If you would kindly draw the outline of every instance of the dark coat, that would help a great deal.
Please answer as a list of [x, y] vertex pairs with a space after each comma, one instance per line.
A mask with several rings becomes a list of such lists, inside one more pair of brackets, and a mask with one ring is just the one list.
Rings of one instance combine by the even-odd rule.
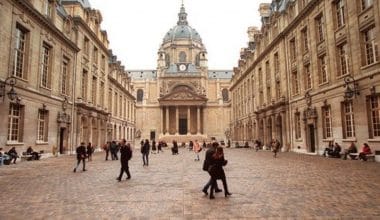
[[77, 159], [84, 159], [86, 156], [86, 147], [82, 145], [78, 146], [76, 149]]
[[223, 167], [224, 166], [227, 164], [227, 160], [224, 159], [224, 157], [218, 158], [220, 159], [215, 159], [215, 158], [211, 156], [210, 165], [209, 163], [208, 171], [210, 175], [213, 179], [224, 179], [226, 178], [225, 173]]
[[210, 164], [211, 163], [213, 159], [212, 156], [215, 152], [215, 148], [214, 147], [210, 147], [206, 152], [205, 155], [205, 159], [203, 164], [203, 168], [201, 168], [205, 171], [208, 171]]
[[132, 151], [130, 147], [125, 145], [122, 145], [120, 149], [120, 158], [121, 166], [124, 167], [128, 167], [128, 162], [132, 157]]
[[141, 152], [141, 153], [145, 154], [149, 154], [150, 149], [150, 145], [149, 142], [145, 142], [142, 147]]

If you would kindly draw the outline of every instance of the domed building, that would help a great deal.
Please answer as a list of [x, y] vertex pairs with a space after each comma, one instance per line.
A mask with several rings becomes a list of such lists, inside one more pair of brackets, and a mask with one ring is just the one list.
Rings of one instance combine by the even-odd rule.
[[179, 11], [177, 25], [170, 29], [165, 35], [158, 51], [157, 70], [133, 70], [127, 71], [131, 77], [137, 99], [136, 112], [136, 140], [143, 139], [171, 141], [186, 142], [190, 140], [207, 141], [213, 139], [226, 141], [229, 137], [230, 99], [228, 90], [232, 74], [232, 70], [208, 70], [207, 51], [198, 32], [188, 24], [186, 11], [183, 4]]

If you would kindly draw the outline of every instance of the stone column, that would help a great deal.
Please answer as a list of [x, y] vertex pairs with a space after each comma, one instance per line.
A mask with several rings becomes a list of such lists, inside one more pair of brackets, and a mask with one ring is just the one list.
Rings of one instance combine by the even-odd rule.
[[200, 117], [200, 108], [198, 105], [197, 110], [197, 134], [200, 134], [200, 120], [201, 122]]
[[190, 121], [191, 113], [191, 107], [190, 106], [186, 107], [188, 108], [187, 111], [187, 134], [191, 134], [191, 130], [190, 132], [191, 126], [190, 125], [191, 119]]
[[175, 122], [176, 126], [176, 135], [180, 134], [179, 133], [179, 108], [180, 107], [176, 106], [176, 116], [175, 118], [176, 122], [175, 120], [176, 124]]
[[163, 110], [164, 112], [164, 107], [161, 107], [160, 109], [161, 123], [160, 121], [161, 125], [161, 133], [164, 134], [164, 119], [165, 121], [164, 116]]
[[170, 119], [169, 114], [169, 106], [164, 107], [166, 108], [166, 117], [165, 115], [166, 119], [166, 134], [169, 135], [169, 121], [170, 123], [169, 117]]

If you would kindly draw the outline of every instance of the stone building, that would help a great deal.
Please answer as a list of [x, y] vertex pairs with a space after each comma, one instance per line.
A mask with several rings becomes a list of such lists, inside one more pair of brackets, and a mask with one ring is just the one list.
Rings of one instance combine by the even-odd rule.
[[156, 140], [187, 142], [191, 140], [209, 140], [213, 138], [220, 140], [225, 140], [229, 130], [230, 105], [229, 88], [232, 71], [224, 70], [209, 70], [207, 62], [207, 51], [198, 32], [188, 24], [187, 17], [183, 4], [178, 17], [177, 25], [170, 29], [164, 37], [163, 41], [158, 51], [157, 70], [131, 70], [127, 72], [131, 75], [137, 101], [136, 108], [136, 138]]
[[249, 46], [242, 51], [238, 67], [234, 69], [231, 89], [232, 97], [232, 118], [231, 123], [232, 137], [233, 141], [250, 141], [258, 139], [267, 145], [273, 138], [279, 139], [284, 149], [306, 153], [321, 154], [330, 141], [337, 142], [345, 149], [353, 141], [359, 149], [366, 142], [375, 150], [380, 150], [380, 64], [378, 47], [380, 32], [380, 2], [369, 0], [331, 0], [273, 0], [271, 4], [260, 4], [262, 23], [261, 31], [253, 27], [248, 29], [250, 40]]
[[[107, 124], [111, 124], [133, 127], [133, 117], [125, 120], [107, 109], [109, 105], [106, 91], [110, 88], [117, 87], [125, 87], [120, 93], [130, 102], [134, 103], [131, 87], [124, 84], [129, 81], [125, 72], [118, 74], [110, 73], [109, 65], [113, 66], [106, 33], [100, 30], [101, 16], [100, 12], [92, 9], [87, 1], [30, 0], [26, 1], [10, 0], [0, 0], [0, 122], [4, 125], [0, 129], [0, 144], [6, 150], [13, 146], [20, 152], [26, 151], [27, 146], [32, 146], [36, 151], [43, 150], [49, 153], [54, 151], [62, 154], [73, 151], [75, 146], [81, 141], [90, 142], [99, 147], [107, 138]], [[86, 71], [88, 79], [84, 80], [83, 76]], [[124, 133], [118, 137], [126, 137]], [[115, 77], [116, 80], [109, 80]]]

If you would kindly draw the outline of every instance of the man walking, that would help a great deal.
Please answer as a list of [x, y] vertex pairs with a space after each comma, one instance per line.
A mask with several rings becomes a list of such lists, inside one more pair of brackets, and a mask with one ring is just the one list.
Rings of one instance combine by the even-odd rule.
[[[203, 166], [203, 170], [207, 172], [208, 172], [210, 165], [212, 165], [213, 158], [212, 157], [214, 153], [215, 153], [218, 146], [219, 146], [217, 142], [214, 142], [210, 148], [206, 151], [205, 160]], [[210, 178], [206, 185], [203, 187], [202, 191], [207, 197], [208, 193], [208, 190], [211, 186], [213, 183], [211, 176]], [[214, 185], [216, 194], [217, 193], [222, 191], [218, 186], [216, 182], [214, 182], [215, 186]]]
[[76, 148], [77, 160], [77, 166], [74, 168], [73, 172], [76, 172], [76, 170], [78, 167], [81, 161], [82, 161], [83, 165], [83, 171], [86, 171], [85, 167], [86, 151], [86, 147], [84, 142], [83, 142]]
[[141, 151], [143, 160], [143, 166], [148, 166], [149, 164], [149, 158], [150, 144], [148, 139], [146, 139], [144, 143], [143, 145], [142, 143], [142, 147]]
[[129, 161], [132, 157], [132, 152], [129, 142], [127, 145], [125, 139], [122, 139], [120, 146], [120, 159], [121, 165], [120, 174], [118, 178], [116, 179], [120, 182], [122, 178], [122, 176], [124, 172], [127, 174], [127, 178], [125, 179], [130, 179], [131, 177], [129, 170]]

